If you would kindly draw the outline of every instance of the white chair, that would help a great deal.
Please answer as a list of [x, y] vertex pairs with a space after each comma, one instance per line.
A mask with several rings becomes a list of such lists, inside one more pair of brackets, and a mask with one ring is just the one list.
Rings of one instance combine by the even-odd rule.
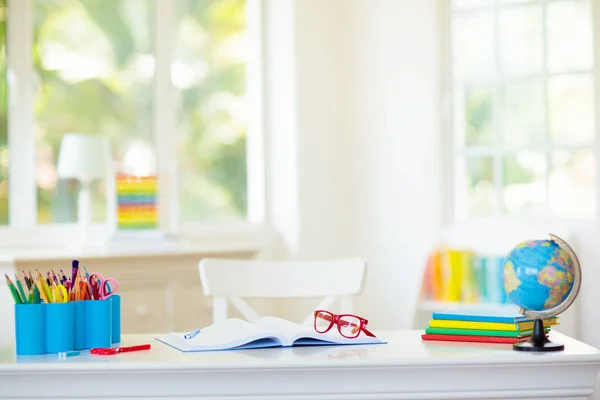
[[[241, 298], [302, 298], [325, 297], [314, 309], [326, 309], [332, 306], [336, 300], [340, 301], [340, 309], [346, 313], [352, 313], [352, 297], [361, 293], [367, 265], [360, 259], [342, 259], [319, 261], [256, 261], [213, 259], [204, 259], [198, 264], [204, 295], [213, 296], [213, 323], [227, 319], [228, 300], [249, 321], [254, 321], [261, 317]], [[304, 320], [304, 324], [311, 323], [313, 317], [312, 313]]]

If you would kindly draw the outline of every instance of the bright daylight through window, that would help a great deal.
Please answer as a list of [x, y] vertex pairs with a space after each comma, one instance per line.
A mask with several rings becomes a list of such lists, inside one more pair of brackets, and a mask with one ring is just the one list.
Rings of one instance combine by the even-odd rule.
[[[3, 0], [0, 16], [0, 67], [3, 78], [0, 82], [0, 224], [11, 224], [9, 208], [16, 207], [22, 194], [10, 191], [8, 181], [23, 179], [20, 171], [9, 169], [9, 154], [21, 138], [21, 134], [9, 135], [7, 124], [6, 59], [31, 59], [31, 75], [8, 70], [8, 75], [31, 76], [31, 140], [22, 139], [34, 147], [30, 153], [35, 159], [35, 199], [33, 209], [21, 211], [36, 215], [34, 224], [66, 223], [77, 221], [77, 181], [57, 179], [56, 167], [61, 140], [66, 133], [77, 132], [105, 135], [110, 140], [117, 171], [144, 175], [157, 173], [158, 167], [171, 172], [168, 181], [159, 181], [159, 190], [173, 191], [167, 194], [177, 204], [180, 221], [213, 221], [245, 218], [247, 201], [246, 156], [246, 127], [247, 107], [245, 94], [247, 45], [245, 0], [168, 0], [161, 3], [173, 17], [167, 25], [157, 23], [156, 0]], [[28, 49], [6, 47], [6, 4], [9, 17], [30, 23], [14, 29], [31, 29], [32, 40]], [[94, 221], [106, 221], [108, 203], [105, 181], [99, 180], [92, 184]], [[160, 63], [167, 66], [170, 95], [157, 94], [155, 86]], [[167, 59], [156, 59], [157, 42], [164, 35], [173, 39]], [[171, 126], [161, 131], [155, 128], [156, 113], [172, 113]], [[159, 143], [173, 143], [172, 159], [159, 158]], [[29, 2], [29, 10], [21, 4], [12, 12], [11, 3]], [[14, 68], [28, 68], [17, 62]], [[26, 58], [18, 52], [31, 52]], [[15, 14], [32, 13], [29, 17]]]
[[593, 26], [592, 4], [590, 0], [452, 0], [450, 14], [454, 156], [454, 215], [457, 220], [496, 215], [540, 216], [554, 218], [590, 219], [596, 215], [596, 176]]

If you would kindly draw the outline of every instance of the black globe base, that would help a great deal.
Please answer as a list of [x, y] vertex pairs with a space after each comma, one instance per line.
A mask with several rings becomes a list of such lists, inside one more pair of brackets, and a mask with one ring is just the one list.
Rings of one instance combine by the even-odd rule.
[[528, 341], [520, 343], [513, 344], [513, 349], [517, 351], [538, 352], [543, 352], [560, 351], [564, 350], [564, 344], [550, 342], [546, 335], [542, 319], [536, 318], [534, 322], [534, 331], [532, 337]]

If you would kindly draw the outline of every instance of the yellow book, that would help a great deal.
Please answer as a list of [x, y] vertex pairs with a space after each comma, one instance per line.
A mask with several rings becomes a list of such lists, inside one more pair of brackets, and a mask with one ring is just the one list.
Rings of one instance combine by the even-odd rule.
[[118, 183], [116, 186], [117, 191], [132, 190], [149, 191], [156, 190], [158, 186], [158, 182], [124, 182], [122, 183]]
[[461, 279], [462, 281], [461, 272], [462, 272], [461, 265], [461, 250], [446, 250], [444, 256], [444, 288], [443, 301], [456, 302], [461, 301]]
[[[480, 322], [449, 320], [431, 320], [429, 326], [431, 328], [441, 328], [464, 329], [496, 330], [509, 331], [517, 331], [533, 329], [534, 324], [533, 321], [517, 323]], [[550, 326], [557, 325], [557, 318], [551, 318], [543, 321], [544, 326]]]

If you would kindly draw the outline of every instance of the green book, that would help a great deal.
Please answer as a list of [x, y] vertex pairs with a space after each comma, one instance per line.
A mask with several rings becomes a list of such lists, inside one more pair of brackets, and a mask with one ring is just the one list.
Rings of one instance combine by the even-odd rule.
[[[510, 331], [496, 330], [468, 330], [464, 329], [444, 328], [428, 328], [424, 331], [428, 334], [460, 335], [465, 336], [484, 336], [507, 337], [525, 337], [533, 335], [533, 330]], [[546, 326], [545, 331], [549, 332], [550, 328]]]

